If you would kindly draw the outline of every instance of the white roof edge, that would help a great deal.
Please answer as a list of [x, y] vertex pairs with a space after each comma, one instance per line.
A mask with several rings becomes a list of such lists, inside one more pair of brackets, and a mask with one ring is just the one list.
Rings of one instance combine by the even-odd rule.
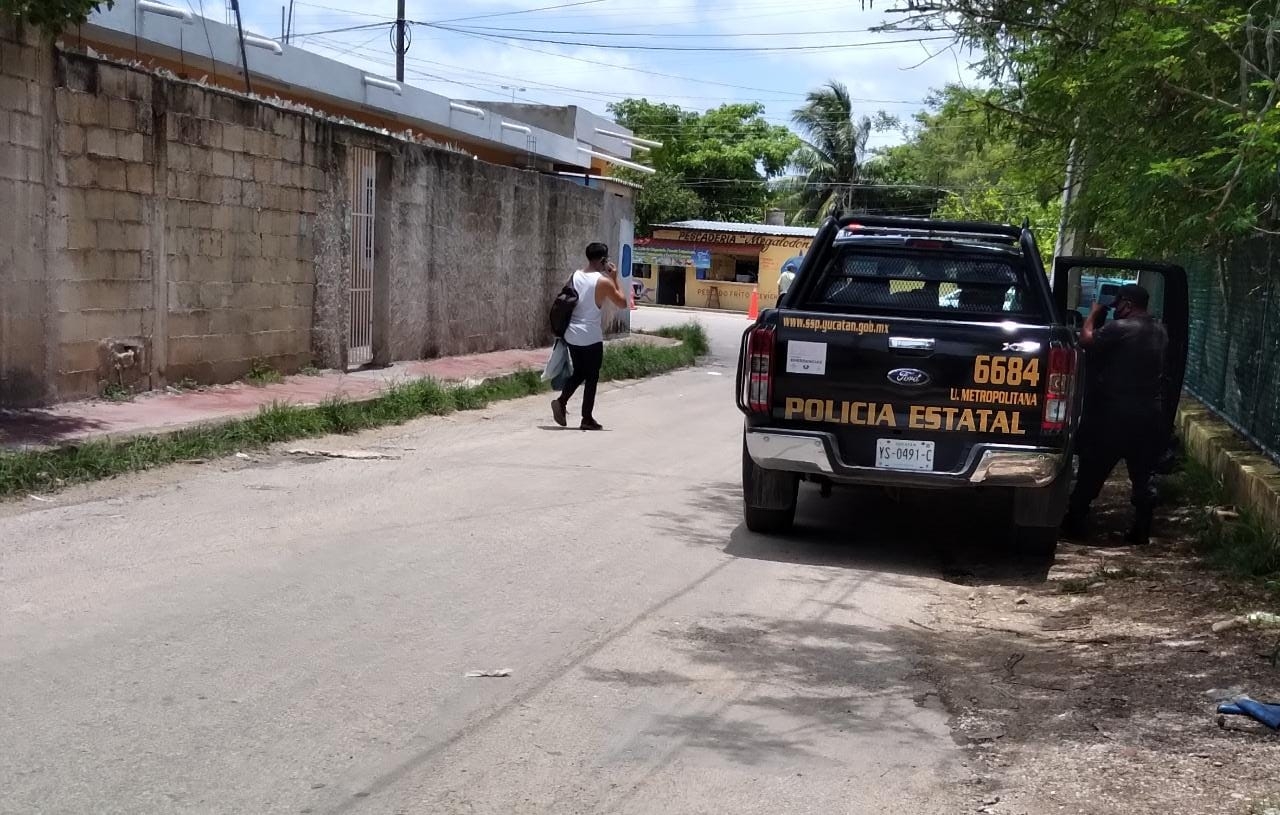
[[[358, 68], [288, 44], [275, 53], [273, 49], [254, 47], [246, 48], [249, 76], [352, 107], [363, 108], [405, 124], [406, 128], [414, 125], [463, 141], [469, 141], [514, 154], [532, 152], [537, 158], [564, 165], [590, 167], [590, 160], [578, 148], [578, 141], [520, 122], [521, 130], [502, 127], [514, 119], [485, 109], [483, 117], [455, 109], [450, 98], [404, 83], [397, 92], [387, 87], [395, 81], [377, 76], [378, 82], [367, 83], [365, 77], [375, 77]], [[199, 17], [189, 22], [180, 17], [141, 9], [137, 0], [116, 0], [115, 7], [94, 12], [82, 29], [88, 39], [99, 39], [121, 48], [132, 49], [137, 41], [147, 43], [146, 54], [190, 63], [193, 76], [212, 61], [220, 72], [239, 73], [240, 51], [236, 28]]]
[[778, 237], [815, 237], [818, 231], [817, 227], [810, 227], [729, 222], [694, 220], [655, 225], [653, 229], [669, 229], [699, 231], [717, 231], [729, 233], [770, 235]]

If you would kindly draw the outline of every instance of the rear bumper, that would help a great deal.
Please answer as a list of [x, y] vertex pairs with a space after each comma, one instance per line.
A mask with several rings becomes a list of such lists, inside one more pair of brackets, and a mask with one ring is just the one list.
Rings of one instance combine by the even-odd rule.
[[895, 486], [941, 487], [990, 486], [1039, 488], [1053, 484], [1069, 464], [1066, 457], [1059, 449], [1025, 446], [990, 444], [975, 445], [961, 468], [951, 472], [937, 471], [925, 472], [892, 470], [872, 467], [846, 465], [842, 460], [832, 434], [816, 431], [748, 429], [746, 433], [746, 444], [749, 455], [758, 466], [767, 469], [823, 476], [838, 482]]

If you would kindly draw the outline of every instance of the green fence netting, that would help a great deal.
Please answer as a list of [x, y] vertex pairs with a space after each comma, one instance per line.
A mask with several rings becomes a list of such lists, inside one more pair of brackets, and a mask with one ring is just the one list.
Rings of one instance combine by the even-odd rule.
[[1237, 244], [1230, 252], [1191, 259], [1185, 263], [1189, 279], [1191, 306], [1191, 321], [1185, 389], [1213, 409], [1275, 460], [1280, 461], [1280, 295], [1277, 291], [1280, 240], [1260, 239]]

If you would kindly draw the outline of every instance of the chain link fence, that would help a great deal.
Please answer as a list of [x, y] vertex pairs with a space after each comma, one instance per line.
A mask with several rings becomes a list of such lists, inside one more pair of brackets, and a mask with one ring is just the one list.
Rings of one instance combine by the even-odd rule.
[[1275, 460], [1280, 461], [1280, 293], [1277, 286], [1280, 239], [1260, 239], [1238, 243], [1229, 253], [1194, 258], [1185, 263], [1189, 280], [1191, 322], [1185, 388], [1212, 408]]

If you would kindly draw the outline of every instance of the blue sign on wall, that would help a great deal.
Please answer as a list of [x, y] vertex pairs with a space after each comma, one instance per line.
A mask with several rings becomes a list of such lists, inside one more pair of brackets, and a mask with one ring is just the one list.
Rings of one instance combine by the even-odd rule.
[[632, 259], [632, 247], [629, 243], [622, 246], [621, 261], [619, 268], [623, 277], [631, 277], [633, 264]]

